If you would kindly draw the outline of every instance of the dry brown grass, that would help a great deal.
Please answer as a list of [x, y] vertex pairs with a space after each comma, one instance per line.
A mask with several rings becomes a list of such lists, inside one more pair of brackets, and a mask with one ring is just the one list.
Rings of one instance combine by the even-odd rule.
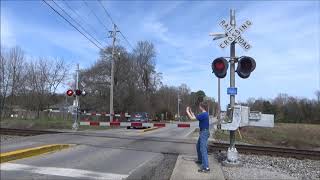
[[[277, 123], [274, 128], [249, 127], [244, 127], [240, 129], [241, 134], [242, 136], [242, 140], [237, 132], [236, 140], [242, 142], [259, 145], [270, 145], [290, 147], [302, 149], [316, 149], [320, 148], [320, 125], [306, 124], [295, 124], [281, 123]], [[223, 132], [219, 130], [215, 134], [217, 139], [228, 140], [229, 136], [227, 132]]]

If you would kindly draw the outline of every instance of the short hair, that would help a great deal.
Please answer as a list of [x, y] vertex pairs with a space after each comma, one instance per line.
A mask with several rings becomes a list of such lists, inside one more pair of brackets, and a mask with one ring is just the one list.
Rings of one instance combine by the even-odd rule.
[[199, 106], [203, 108], [205, 110], [209, 109], [208, 108], [208, 103], [203, 101], [204, 102], [199, 102]]

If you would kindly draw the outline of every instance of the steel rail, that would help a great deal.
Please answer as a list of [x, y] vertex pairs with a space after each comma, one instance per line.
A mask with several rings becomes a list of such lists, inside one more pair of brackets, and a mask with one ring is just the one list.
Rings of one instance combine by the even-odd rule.
[[[240, 144], [236, 145], [237, 149], [240, 153], [247, 154], [253, 154], [262, 155], [275, 156], [288, 157], [292, 157], [298, 159], [309, 159], [320, 160], [320, 151], [309, 150], [303, 149], [298, 149], [281, 147], [269, 146], [246, 145], [245, 145]], [[225, 143], [226, 144], [220, 143], [212, 143], [211, 145], [210, 143], [208, 148], [209, 152], [219, 151], [226, 150], [229, 146], [229, 144]]]

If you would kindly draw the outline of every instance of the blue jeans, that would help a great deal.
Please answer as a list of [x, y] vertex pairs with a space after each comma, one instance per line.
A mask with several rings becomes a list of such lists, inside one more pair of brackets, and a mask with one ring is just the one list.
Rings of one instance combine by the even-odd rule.
[[205, 130], [200, 131], [199, 136], [199, 138], [196, 146], [197, 150], [198, 161], [202, 162], [202, 168], [209, 168], [208, 161], [208, 146], [207, 148], [208, 143], [208, 139], [210, 135], [209, 130], [207, 129], [203, 129]]

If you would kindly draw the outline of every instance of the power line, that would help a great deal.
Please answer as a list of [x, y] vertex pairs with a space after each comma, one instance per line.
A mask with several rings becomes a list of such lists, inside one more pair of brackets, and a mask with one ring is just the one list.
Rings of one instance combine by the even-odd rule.
[[67, 13], [62, 7], [53, 0], [51, 1], [61, 10], [71, 19], [86, 33], [93, 39], [101, 46], [103, 47], [103, 45], [95, 38], [80, 24]]
[[[104, 11], [107, 15], [112, 23], [113, 24], [115, 24], [118, 28], [120, 30], [119, 26], [117, 26], [110, 14], [109, 14], [107, 10], [102, 3], [101, 0], [97, 0], [104, 10]], [[125, 35], [120, 31], [120, 33], [121, 35], [131, 48], [134, 49], [132, 45], [126, 37], [127, 36], [123, 36]]]
[[91, 13], [95, 14], [94, 15], [98, 20], [106, 29], [107, 31], [108, 29], [108, 28], [100, 19], [92, 9], [92, 7], [91, 9], [85, 0], [83, 0], [83, 1], [88, 8], [89, 10], [90, 8]]
[[116, 24], [111, 16], [103, 5], [101, 1], [99, 0], [98, 1], [103, 8], [105, 12], [111, 21], [112, 24]]
[[45, 0], [41, 0], [47, 5], [56, 13], [62, 18], [70, 24], [68, 25], [70, 25], [74, 28], [80, 33], [87, 39], [92, 43], [99, 49], [101, 50], [104, 48], [99, 47], [94, 41], [89, 38], [82, 32], [73, 24], [61, 14], [47, 2]]
[[69, 5], [68, 1], [64, 0], [62, 0], [67, 7], [77, 16], [80, 20], [81, 21], [86, 25], [97, 34], [99, 34], [96, 30], [91, 24], [87, 23], [86, 23], [85, 19], [81, 17], [82, 16], [78, 14], [77, 11], [76, 11]]
[[120, 32], [121, 36], [122, 36], [132, 49], [135, 49], [133, 47], [126, 37], [125, 37], [121, 31]]

